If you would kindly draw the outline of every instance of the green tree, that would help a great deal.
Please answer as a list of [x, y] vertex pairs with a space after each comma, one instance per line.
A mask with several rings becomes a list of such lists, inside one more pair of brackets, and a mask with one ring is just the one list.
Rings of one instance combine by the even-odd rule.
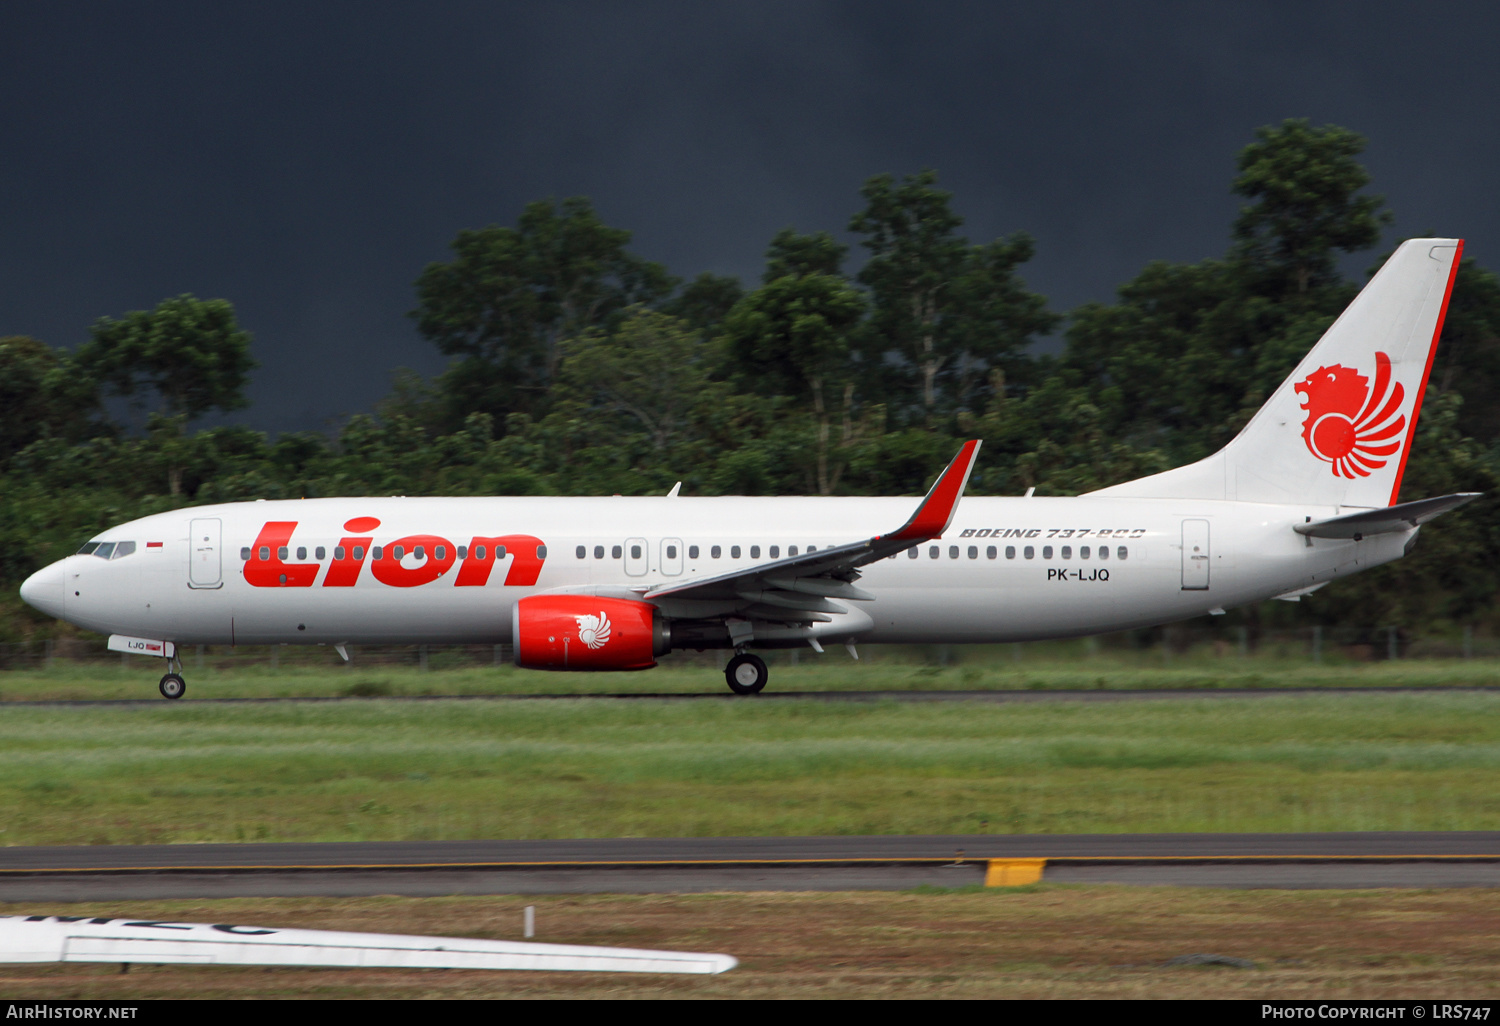
[[695, 330], [707, 337], [718, 333], [724, 318], [744, 294], [744, 289], [738, 278], [703, 272], [687, 284], [679, 294], [662, 304], [662, 311], [685, 321]]
[[1257, 141], [1241, 151], [1233, 192], [1252, 201], [1241, 209], [1233, 228], [1237, 252], [1242, 258], [1292, 284], [1299, 293], [1338, 280], [1333, 251], [1354, 252], [1370, 248], [1378, 242], [1381, 228], [1391, 221], [1380, 197], [1356, 195], [1370, 182], [1369, 173], [1354, 159], [1365, 149], [1366, 138], [1339, 126], [1312, 127], [1306, 119], [1288, 119], [1279, 126], [1264, 126], [1256, 131]]
[[109, 392], [130, 397], [145, 391], [154, 391], [158, 398], [157, 411], [165, 416], [193, 420], [215, 409], [226, 412], [248, 406], [245, 390], [250, 372], [258, 365], [249, 354], [251, 335], [238, 326], [232, 304], [222, 299], [200, 300], [189, 294], [164, 300], [151, 311], [132, 311], [119, 320], [103, 317], [91, 329], [91, 340], [78, 351], [77, 363]]
[[258, 364], [249, 356], [250, 334], [238, 327], [232, 305], [223, 299], [201, 300], [187, 294], [162, 301], [151, 311], [132, 311], [119, 320], [103, 317], [91, 329], [91, 340], [79, 350], [76, 362], [108, 391], [125, 397], [153, 391], [159, 399], [147, 428], [165, 463], [170, 495], [179, 496], [192, 447], [183, 437], [187, 423], [215, 409], [226, 412], [249, 405], [244, 393], [250, 371]]
[[1462, 435], [1472, 437], [1488, 448], [1500, 441], [1500, 277], [1478, 265], [1472, 257], [1459, 264], [1431, 379], [1439, 394], [1460, 393], [1464, 400], [1458, 412], [1456, 429]]
[[825, 232], [799, 234], [792, 228], [784, 228], [773, 237], [766, 256], [766, 266], [762, 280], [764, 285], [783, 277], [801, 277], [810, 275], [842, 276], [842, 262], [847, 253], [847, 246], [838, 242]]
[[866, 237], [863, 244], [871, 256], [857, 278], [871, 290], [874, 307], [873, 333], [890, 349], [895, 349], [915, 367], [920, 377], [920, 403], [929, 426], [936, 411], [938, 374], [953, 355], [942, 319], [955, 300], [953, 283], [960, 273], [966, 253], [965, 241], [954, 233], [963, 220], [950, 209], [951, 193], [935, 188], [936, 172], [926, 170], [898, 181], [887, 173], [869, 178], [860, 192], [867, 206], [851, 218], [849, 229]]
[[1035, 336], [1053, 329], [1060, 319], [1046, 310], [1045, 299], [1028, 291], [1016, 276], [1017, 267], [1034, 256], [1034, 241], [1023, 233], [976, 247], [955, 232], [963, 221], [951, 208], [951, 194], [936, 187], [936, 172], [928, 170], [898, 180], [885, 174], [868, 179], [861, 191], [867, 206], [850, 220], [849, 229], [863, 235], [870, 258], [857, 278], [870, 290], [873, 308], [865, 365], [877, 374], [885, 369], [884, 353], [893, 349], [917, 372], [922, 416], [931, 428], [945, 387], [949, 405], [959, 410], [982, 400], [992, 366], [1005, 368], [1013, 378], [1025, 377], [1025, 351]]
[[843, 277], [815, 272], [780, 276], [745, 297], [728, 316], [723, 327], [736, 378], [752, 390], [766, 394], [785, 394], [810, 402], [814, 427], [815, 475], [818, 494], [829, 495], [837, 486], [843, 467], [830, 459], [830, 419], [834, 403], [838, 404], [842, 421], [839, 447], [847, 447], [854, 439], [854, 385], [850, 360], [850, 341], [866, 307], [862, 298]]
[[430, 263], [417, 280], [418, 307], [412, 314], [422, 335], [455, 361], [438, 385], [449, 407], [449, 421], [459, 423], [471, 412], [487, 412], [499, 418], [515, 410], [536, 413], [544, 410], [562, 352], [561, 340], [603, 325], [632, 303], [654, 303], [667, 295], [674, 284], [663, 267], [626, 252], [630, 232], [605, 226], [586, 199], [574, 197], [557, 204], [549, 200], [528, 204], [514, 228], [496, 225], [460, 232], [451, 246], [456, 257], [449, 263]]
[[607, 415], [622, 415], [643, 430], [658, 457], [667, 455], [688, 435], [700, 405], [715, 402], [715, 392], [723, 388], [709, 379], [719, 362], [717, 348], [682, 319], [649, 309], [637, 308], [629, 310], [616, 331], [609, 333], [596, 329], [564, 341], [560, 380], [563, 391]]
[[12, 455], [41, 438], [54, 436], [76, 441], [94, 432], [100, 409], [96, 383], [78, 367], [66, 352], [55, 350], [38, 340], [25, 336], [0, 337], [0, 466], [4, 465]]

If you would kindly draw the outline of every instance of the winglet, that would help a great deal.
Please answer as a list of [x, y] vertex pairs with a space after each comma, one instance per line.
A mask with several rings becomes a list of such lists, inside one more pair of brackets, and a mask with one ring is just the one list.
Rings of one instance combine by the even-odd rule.
[[916, 543], [940, 536], [950, 524], [973, 468], [981, 440], [970, 440], [964, 444], [961, 450], [936, 481], [910, 519], [898, 530], [877, 540], [887, 542], [891, 541]]

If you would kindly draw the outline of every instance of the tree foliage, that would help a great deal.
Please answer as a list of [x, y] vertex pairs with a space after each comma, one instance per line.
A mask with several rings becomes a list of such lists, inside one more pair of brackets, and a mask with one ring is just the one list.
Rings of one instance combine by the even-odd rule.
[[[188, 432], [193, 417], [243, 406], [250, 342], [227, 302], [183, 296], [118, 319], [102, 318], [75, 355], [25, 337], [0, 338], [0, 575], [13, 582], [108, 524], [186, 504], [295, 496], [662, 493], [679, 479], [686, 494], [919, 494], [967, 436], [986, 440], [970, 492], [1078, 494], [1207, 456], [1236, 433], [1359, 289], [1339, 272], [1342, 257], [1375, 248], [1388, 217], [1357, 160], [1365, 140], [1343, 128], [1291, 121], [1261, 129], [1240, 155], [1232, 187], [1245, 201], [1219, 257], [1189, 264], [1151, 263], [1120, 287], [1114, 302], [1085, 304], [1068, 315], [1061, 354], [1037, 356], [1032, 344], [1064, 322], [1022, 279], [1037, 244], [1022, 231], [975, 245], [933, 171], [868, 178], [849, 224], [866, 258], [851, 276], [848, 247], [830, 232], [783, 229], [770, 240], [758, 283], [704, 272], [682, 283], [628, 250], [629, 232], [605, 224], [585, 199], [530, 203], [514, 224], [459, 231], [448, 262], [429, 264], [416, 279], [417, 331], [452, 362], [435, 380], [403, 372], [374, 413], [352, 416], [333, 433], [266, 436], [235, 425]], [[1406, 559], [1319, 592], [1298, 605], [1271, 602], [1230, 616], [1251, 629], [1292, 622], [1361, 625], [1500, 624], [1500, 511], [1487, 500], [1445, 516]], [[1460, 265], [1402, 497], [1495, 490], [1500, 462], [1500, 279], [1469, 257]], [[103, 396], [156, 397], [145, 432], [108, 421]], [[0, 632], [37, 629], [39, 618], [0, 617]]]

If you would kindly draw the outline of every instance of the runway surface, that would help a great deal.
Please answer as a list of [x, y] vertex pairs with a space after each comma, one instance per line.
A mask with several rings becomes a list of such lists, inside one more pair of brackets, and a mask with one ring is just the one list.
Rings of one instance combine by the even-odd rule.
[[160, 698], [80, 700], [20, 700], [0, 702], [0, 707], [43, 707], [136, 706], [178, 707], [183, 704], [294, 704], [299, 703], [553, 701], [610, 700], [635, 701], [691, 701], [962, 702], [1019, 703], [1050, 702], [1102, 702], [1150, 700], [1392, 695], [1468, 694], [1500, 694], [1500, 686], [1439, 686], [1433, 687], [1209, 688], [1113, 689], [801, 691], [770, 691], [744, 697], [724, 690], [700, 693], [537, 693], [486, 695], [463, 695], [201, 698], [190, 695], [174, 703]]
[[1500, 886], [1500, 832], [1372, 832], [1285, 834], [990, 835], [763, 838], [610, 839], [289, 844], [22, 847], [0, 849], [0, 901], [61, 901], [275, 896], [446, 895], [461, 894], [891, 889], [982, 885], [995, 866], [1032, 866], [1048, 882], [1294, 888]]

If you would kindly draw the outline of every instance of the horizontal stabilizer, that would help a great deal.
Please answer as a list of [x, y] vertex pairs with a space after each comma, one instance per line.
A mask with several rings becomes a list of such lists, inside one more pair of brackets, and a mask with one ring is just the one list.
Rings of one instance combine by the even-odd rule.
[[1310, 537], [1358, 540], [1366, 535], [1401, 532], [1416, 528], [1442, 514], [1470, 502], [1481, 494], [1476, 492], [1455, 494], [1416, 501], [1293, 526], [1296, 532]]

